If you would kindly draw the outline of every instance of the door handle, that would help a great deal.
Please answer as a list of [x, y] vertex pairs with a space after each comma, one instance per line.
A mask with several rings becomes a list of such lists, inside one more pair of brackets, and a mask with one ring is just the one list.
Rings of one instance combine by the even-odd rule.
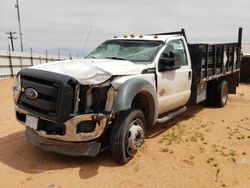
[[189, 71], [188, 77], [189, 81], [192, 77], [192, 71]]

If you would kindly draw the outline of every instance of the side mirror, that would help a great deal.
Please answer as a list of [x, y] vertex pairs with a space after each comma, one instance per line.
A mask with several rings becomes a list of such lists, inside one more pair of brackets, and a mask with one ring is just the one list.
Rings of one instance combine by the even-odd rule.
[[180, 68], [181, 67], [180, 60], [180, 55], [181, 54], [177, 53], [170, 52], [170, 55], [164, 54], [163, 53], [159, 59], [158, 66], [159, 72], [162, 72], [170, 70], [175, 70]]

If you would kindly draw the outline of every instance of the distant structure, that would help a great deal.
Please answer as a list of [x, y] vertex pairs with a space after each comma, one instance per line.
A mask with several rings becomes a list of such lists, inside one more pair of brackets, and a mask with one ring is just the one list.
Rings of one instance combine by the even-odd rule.
[[250, 43], [244, 43], [246, 44], [242, 44], [242, 53], [243, 55], [241, 63], [241, 64], [240, 81], [242, 82], [246, 82], [250, 83]]
[[250, 43], [246, 43], [242, 44], [242, 51], [243, 55], [250, 55]]
[[13, 40], [18, 38], [14, 36], [16, 33], [17, 32], [12, 32], [10, 31], [5, 33], [10, 36], [7, 37], [10, 39], [11, 43], [12, 51], [14, 51], [14, 47]]

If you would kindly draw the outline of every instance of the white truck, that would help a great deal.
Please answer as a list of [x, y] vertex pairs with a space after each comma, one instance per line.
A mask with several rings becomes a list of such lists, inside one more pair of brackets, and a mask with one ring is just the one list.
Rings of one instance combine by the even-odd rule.
[[124, 164], [131, 160], [145, 140], [145, 132], [147, 128], [158, 123], [162, 123], [185, 111], [188, 103], [190, 105], [205, 101], [211, 105], [222, 107], [227, 103], [228, 94], [235, 94], [239, 81], [242, 29], [239, 29], [238, 43], [213, 44], [187, 44], [184, 29], [179, 32], [163, 33], [144, 35], [128, 35], [113, 38], [104, 42], [84, 59], [70, 60], [37, 65], [21, 70], [17, 75], [13, 89], [16, 115], [18, 121], [26, 126], [25, 134], [29, 142], [45, 150], [72, 156], [95, 156], [106, 148], [110, 148], [112, 156], [117, 162]]

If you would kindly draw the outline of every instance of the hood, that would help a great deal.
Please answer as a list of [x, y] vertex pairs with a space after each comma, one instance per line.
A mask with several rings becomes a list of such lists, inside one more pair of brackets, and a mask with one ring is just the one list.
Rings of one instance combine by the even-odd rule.
[[142, 70], [147, 68], [147, 65], [140, 64], [136, 64], [129, 61], [120, 60], [104, 59], [81, 59], [79, 60], [73, 60], [59, 61], [50, 63], [46, 63], [30, 67], [30, 69], [34, 69], [43, 70], [56, 73], [70, 76], [76, 79], [80, 84], [85, 85], [93, 85], [102, 83], [108, 80], [111, 76], [116, 75], [130, 75], [141, 74]]

